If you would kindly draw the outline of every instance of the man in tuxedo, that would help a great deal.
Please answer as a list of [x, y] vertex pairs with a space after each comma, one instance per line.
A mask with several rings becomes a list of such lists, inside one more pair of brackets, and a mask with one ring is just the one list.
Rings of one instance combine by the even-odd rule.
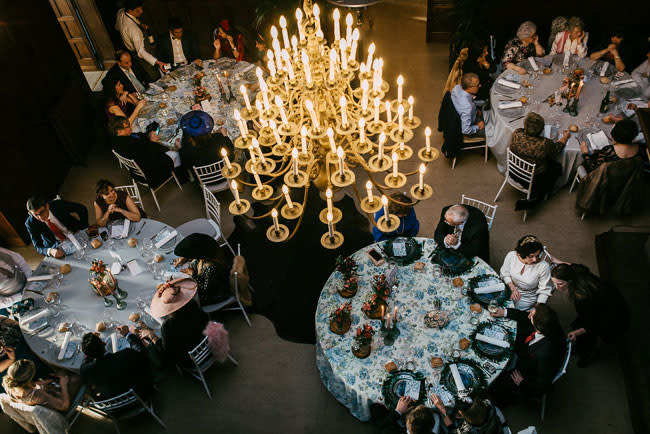
[[102, 82], [104, 89], [109, 88], [111, 84], [121, 82], [126, 92], [133, 93], [138, 92], [143, 93], [148, 83], [146, 74], [133, 64], [131, 55], [126, 50], [118, 50], [116, 53], [116, 62], [108, 71]]
[[57, 247], [59, 243], [64, 241], [73, 233], [88, 227], [88, 211], [84, 205], [57, 199], [48, 202], [39, 197], [31, 197], [26, 204], [29, 215], [25, 223], [34, 247], [40, 254], [57, 258], [65, 257], [63, 250]]
[[472, 258], [478, 256], [489, 263], [489, 232], [486, 218], [484, 214], [477, 208], [467, 205], [457, 205], [444, 207], [442, 210], [440, 220], [435, 231], [434, 238], [437, 244], [453, 249], [461, 253], [468, 258]]
[[133, 389], [141, 398], [146, 399], [150, 396], [153, 388], [152, 375], [146, 355], [131, 348], [127, 348], [113, 353], [107, 351], [105, 342], [95, 333], [86, 333], [82, 339], [82, 350], [86, 357], [80, 369], [80, 373], [84, 383], [93, 389], [100, 399], [108, 399]]
[[174, 67], [194, 63], [201, 67], [202, 63], [197, 42], [192, 33], [183, 29], [183, 23], [176, 17], [169, 18], [169, 31], [158, 38], [157, 57], [162, 61], [170, 64]]
[[507, 403], [514, 395], [518, 393], [528, 397], [538, 397], [547, 391], [550, 386], [562, 363], [566, 349], [566, 340], [556, 312], [546, 304], [539, 303], [529, 312], [521, 311], [513, 308], [499, 309], [491, 315], [498, 317], [505, 317], [517, 321], [517, 338], [515, 344], [516, 362], [513, 370], [504, 371], [491, 388], [496, 399], [503, 404]]

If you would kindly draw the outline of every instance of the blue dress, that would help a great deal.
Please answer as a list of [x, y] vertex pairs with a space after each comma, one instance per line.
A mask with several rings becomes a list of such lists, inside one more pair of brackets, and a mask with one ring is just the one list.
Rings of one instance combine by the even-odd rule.
[[[372, 231], [374, 239], [377, 242], [400, 236], [409, 237], [416, 237], [419, 231], [419, 222], [417, 219], [414, 209], [411, 207], [406, 217], [400, 217], [400, 224], [397, 230], [390, 233], [381, 232], [377, 227], [373, 227]], [[375, 222], [382, 216], [384, 215], [384, 211], [382, 207], [374, 216]]]

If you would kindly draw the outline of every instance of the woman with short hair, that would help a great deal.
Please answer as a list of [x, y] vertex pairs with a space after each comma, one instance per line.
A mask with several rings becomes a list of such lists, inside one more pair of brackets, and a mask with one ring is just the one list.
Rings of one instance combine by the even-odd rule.
[[96, 197], [94, 204], [97, 225], [101, 226], [105, 226], [111, 221], [116, 220], [127, 219], [134, 222], [138, 222], [142, 218], [147, 218], [145, 212], [138, 207], [126, 191], [123, 190], [117, 191], [113, 183], [104, 179], [99, 179], [96, 185]]
[[[416, 237], [419, 231], [419, 222], [417, 218], [413, 206], [417, 203], [413, 201], [403, 193], [394, 193], [390, 195], [389, 204], [389, 214], [396, 215], [399, 219], [399, 225], [395, 231], [387, 233], [381, 231], [374, 225], [372, 231], [375, 241], [382, 241], [390, 238], [394, 238], [399, 236], [408, 237]], [[376, 223], [384, 214], [384, 210], [382, 207], [374, 216]]]
[[551, 55], [568, 53], [583, 58], [587, 55], [587, 43], [589, 34], [584, 31], [584, 23], [582, 19], [578, 17], [571, 17], [568, 21], [568, 29], [557, 33], [553, 42], [550, 53]]
[[546, 50], [540, 45], [537, 33], [536, 25], [531, 21], [526, 21], [519, 26], [515, 38], [508, 42], [504, 49], [504, 53], [501, 61], [503, 69], [510, 69], [522, 75], [528, 73], [525, 69], [516, 65], [531, 56], [543, 56]]

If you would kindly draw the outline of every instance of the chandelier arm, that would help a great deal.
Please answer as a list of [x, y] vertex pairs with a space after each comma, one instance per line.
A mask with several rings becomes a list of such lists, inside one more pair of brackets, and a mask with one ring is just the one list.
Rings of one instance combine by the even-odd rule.
[[[375, 217], [370, 214], [372, 213], [365, 213], [367, 218], [372, 225], [373, 227], [377, 227], [374, 218]], [[353, 184], [352, 186], [356, 196], [359, 202], [360, 203], [362, 199], [361, 198], [357, 187], [356, 184]]]
[[370, 172], [370, 168], [369, 167], [366, 163], [365, 159], [359, 154], [357, 152], [353, 152], [357, 160], [365, 171], [369, 173]]
[[270, 211], [262, 215], [258, 216], [251, 216], [244, 214], [242, 215], [245, 217], [251, 220], [258, 220], [269, 217], [272, 213], [272, 210], [276, 208], [276, 207], [280, 202], [282, 200], [279, 200], [272, 206]]
[[384, 194], [384, 190], [390, 190], [393, 189], [389, 187], [379, 183], [376, 181], [374, 179], [371, 174], [371, 172], [368, 172], [368, 176], [370, 180], [377, 188], [382, 194]]
[[308, 197], [308, 191], [310, 184], [308, 182], [304, 188], [303, 207], [303, 211], [300, 216], [296, 225], [291, 233], [285, 241], [287, 241], [291, 240], [299, 228], [304, 215], [304, 210], [306, 209]]

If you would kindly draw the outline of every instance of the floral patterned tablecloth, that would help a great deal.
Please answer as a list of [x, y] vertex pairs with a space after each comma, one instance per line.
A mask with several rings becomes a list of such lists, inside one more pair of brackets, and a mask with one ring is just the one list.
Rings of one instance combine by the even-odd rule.
[[[317, 364], [323, 383], [339, 402], [346, 406], [355, 417], [363, 421], [370, 420], [370, 406], [374, 403], [383, 403], [381, 388], [383, 380], [387, 377], [385, 365], [392, 360], [399, 369], [411, 368], [425, 375], [435, 392], [453, 398], [439, 383], [441, 368], [431, 368], [430, 357], [441, 357], [446, 360], [443, 351], [450, 346], [457, 346], [460, 339], [469, 338], [476, 326], [471, 324], [470, 299], [461, 295], [460, 288], [454, 287], [451, 278], [444, 276], [434, 277], [434, 264], [427, 258], [437, 245], [433, 239], [415, 238], [419, 243], [424, 242], [423, 255], [420, 259], [425, 265], [421, 271], [416, 271], [413, 264], [397, 268], [398, 289], [388, 299], [389, 312], [398, 307], [398, 326], [400, 333], [393, 346], [385, 346], [380, 331], [380, 320], [368, 320], [361, 310], [361, 306], [371, 293], [370, 285], [375, 274], [387, 273], [394, 265], [388, 264], [376, 267], [365, 253], [376, 246], [380, 250], [383, 243], [372, 244], [351, 255], [358, 265], [356, 273], [359, 279], [358, 293], [349, 299], [343, 299], [336, 290], [342, 285], [343, 275], [335, 270], [325, 284], [319, 300], [315, 317], [316, 329], [316, 354]], [[366, 323], [371, 324], [377, 332], [373, 338], [371, 355], [365, 359], [358, 359], [350, 351], [357, 328]], [[345, 301], [350, 301], [352, 306], [352, 326], [346, 334], [340, 336], [329, 330], [329, 315]], [[441, 301], [442, 309], [451, 313], [451, 321], [444, 329], [428, 328], [424, 325], [424, 316], [432, 310], [434, 298]], [[460, 277], [466, 282], [472, 277], [484, 274], [497, 274], [484, 261], [477, 257], [475, 267]], [[489, 362], [497, 369], [493, 375], [486, 374], [487, 382], [491, 383], [505, 367], [509, 360]], [[461, 358], [475, 360], [482, 365], [484, 361], [471, 347], [461, 353]], [[516, 322], [506, 320], [500, 323], [510, 330], [516, 330]], [[487, 309], [483, 309], [479, 317], [480, 322], [491, 320]]]

